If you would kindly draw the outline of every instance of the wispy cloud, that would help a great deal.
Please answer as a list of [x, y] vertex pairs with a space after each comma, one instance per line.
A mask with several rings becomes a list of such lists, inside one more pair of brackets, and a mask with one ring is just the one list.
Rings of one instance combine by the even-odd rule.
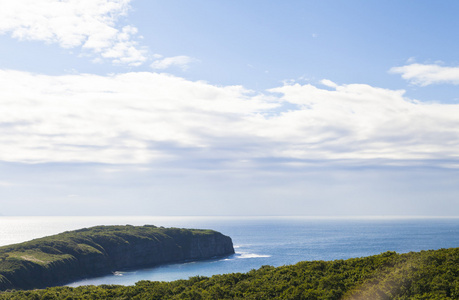
[[398, 67], [394, 67], [390, 69], [391, 73], [401, 74], [402, 78], [409, 81], [411, 83], [416, 85], [425, 86], [433, 84], [439, 84], [443, 83], [448, 84], [459, 84], [459, 67], [446, 67], [435, 64], [424, 64], [414, 63], [409, 65]]
[[0, 187], [7, 187], [14, 186], [14, 184], [10, 182], [6, 181], [0, 181]]
[[151, 65], [152, 68], [158, 70], [162, 70], [167, 69], [171, 67], [177, 67], [183, 70], [185, 70], [189, 68], [189, 64], [198, 61], [188, 56], [180, 55], [182, 56], [178, 56], [162, 58], [155, 60]]
[[84, 50], [87, 50], [101, 58], [108, 59], [117, 64], [139, 65], [147, 60], [146, 50], [139, 46], [136, 40], [137, 29], [129, 25], [121, 27], [117, 24], [119, 17], [126, 14], [131, 0], [70, 0], [66, 1], [52, 0], [43, 1], [25, 0], [1, 1], [0, 20], [0, 33], [4, 34], [9, 33], [14, 38], [21, 40], [28, 40], [43, 41], [47, 43], [55, 43], [64, 48], [71, 48], [80, 47]]
[[[459, 105], [425, 104], [404, 97], [404, 91], [379, 88], [363, 84], [339, 85], [324, 79], [325, 89], [312, 85], [291, 84], [271, 89], [265, 94], [257, 94], [238, 86], [216, 86], [200, 81], [196, 82], [165, 74], [141, 72], [105, 76], [82, 74], [59, 76], [50, 76], [2, 69], [0, 78], [3, 87], [0, 91], [0, 145], [0, 160], [15, 162], [53, 162], [141, 163], [179, 161], [192, 166], [194, 161], [202, 166], [209, 162], [224, 161], [231, 165], [262, 163], [267, 160], [278, 161], [345, 160], [367, 162], [396, 161], [400, 165], [423, 161], [428, 164], [435, 160], [457, 164], [456, 150], [459, 146]], [[289, 103], [288, 108], [283, 109], [283, 103]]]

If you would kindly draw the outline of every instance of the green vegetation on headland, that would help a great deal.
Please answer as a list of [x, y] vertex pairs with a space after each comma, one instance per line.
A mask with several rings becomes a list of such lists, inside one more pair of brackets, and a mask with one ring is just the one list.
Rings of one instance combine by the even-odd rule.
[[0, 299], [370, 299], [459, 299], [459, 248], [445, 249], [398, 254], [394, 252], [387, 252], [370, 257], [331, 261], [320, 261], [302, 262], [289, 266], [275, 267], [265, 266], [247, 273], [236, 273], [206, 277], [193, 277], [188, 280], [180, 280], [172, 282], [159, 282], [141, 281], [132, 286], [111, 285], [71, 287], [55, 287], [42, 290], [6, 292], [0, 295]]
[[189, 260], [208, 259], [217, 256], [229, 255], [234, 253], [231, 238], [211, 230], [186, 229], [157, 227], [152, 225], [138, 226], [99, 226], [67, 232], [22, 243], [0, 247], [0, 290], [42, 288], [67, 283], [74, 280], [106, 274], [116, 271], [126, 269], [142, 268], [167, 263]]

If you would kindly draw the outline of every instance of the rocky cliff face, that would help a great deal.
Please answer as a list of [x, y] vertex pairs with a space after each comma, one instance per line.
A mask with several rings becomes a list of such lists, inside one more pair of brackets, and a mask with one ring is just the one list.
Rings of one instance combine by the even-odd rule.
[[100, 226], [98, 227], [70, 232], [21, 244], [3, 247], [0, 248], [0, 255], [9, 254], [8, 258], [0, 263], [0, 290], [41, 288], [66, 283], [75, 280], [105, 274], [124, 269], [132, 269], [188, 260], [199, 260], [234, 254], [231, 238], [218, 232], [207, 230], [191, 230], [171, 228], [157, 228], [153, 226], [136, 227], [132, 226]]

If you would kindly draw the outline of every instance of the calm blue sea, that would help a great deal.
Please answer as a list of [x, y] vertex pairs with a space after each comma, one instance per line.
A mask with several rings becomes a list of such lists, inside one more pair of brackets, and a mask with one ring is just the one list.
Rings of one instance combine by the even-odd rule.
[[281, 266], [305, 260], [332, 260], [373, 255], [390, 250], [401, 253], [413, 251], [454, 247], [459, 247], [459, 218], [340, 218], [282, 217], [0, 217], [0, 245], [5, 245], [70, 230], [97, 225], [129, 224], [134, 225], [152, 224], [156, 226], [213, 229], [231, 237], [235, 246], [236, 254], [228, 257], [214, 260], [167, 265], [154, 268], [123, 272], [112, 275], [84, 280], [68, 284], [74, 286], [92, 284], [114, 284], [131, 285], [140, 280], [148, 280], [169, 281], [199, 275], [207, 276], [232, 272], [246, 272], [264, 265]]

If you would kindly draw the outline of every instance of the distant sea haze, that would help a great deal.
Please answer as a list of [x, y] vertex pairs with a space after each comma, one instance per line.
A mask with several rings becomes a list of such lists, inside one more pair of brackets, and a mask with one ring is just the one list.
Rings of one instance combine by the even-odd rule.
[[231, 256], [214, 260], [167, 265], [141, 270], [120, 270], [108, 276], [83, 280], [69, 284], [73, 286], [92, 284], [115, 284], [130, 285], [140, 280], [148, 280], [169, 281], [199, 275], [206, 276], [235, 272], [246, 272], [264, 265], [281, 266], [305, 260], [331, 260], [367, 256], [387, 251], [405, 252], [444, 248], [459, 247], [459, 218], [321, 218], [299, 217], [122, 217], [7, 217], [1, 216], [0, 221], [0, 245], [6, 245], [71, 230], [98, 225], [140, 225], [149, 224], [167, 227], [214, 229], [232, 237], [236, 253]]

